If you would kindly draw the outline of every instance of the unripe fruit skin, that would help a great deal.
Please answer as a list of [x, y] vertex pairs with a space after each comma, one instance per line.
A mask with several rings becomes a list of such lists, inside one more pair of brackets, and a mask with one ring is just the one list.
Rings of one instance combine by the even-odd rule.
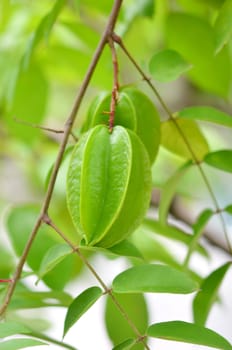
[[[152, 101], [147, 96], [137, 89], [132, 87], [125, 87], [120, 90], [115, 112], [114, 125], [120, 125], [132, 130], [140, 137], [146, 148], [150, 158], [150, 162], [153, 163], [157, 155], [160, 142], [160, 119], [157, 111]], [[105, 93], [103, 92], [96, 97], [93, 101], [88, 112], [87, 119], [84, 124], [82, 130], [84, 132], [97, 125], [100, 124], [108, 125], [109, 116], [106, 112], [110, 110], [111, 93]]]
[[108, 248], [118, 243], [127, 237], [136, 229], [143, 219], [149, 205], [151, 190], [151, 174], [149, 157], [144, 146], [136, 134], [120, 126], [115, 126], [111, 134], [105, 125], [98, 125], [83, 135], [74, 149], [69, 168], [67, 180], [67, 201], [69, 210], [74, 223], [77, 229], [84, 237], [87, 245], [93, 245]]

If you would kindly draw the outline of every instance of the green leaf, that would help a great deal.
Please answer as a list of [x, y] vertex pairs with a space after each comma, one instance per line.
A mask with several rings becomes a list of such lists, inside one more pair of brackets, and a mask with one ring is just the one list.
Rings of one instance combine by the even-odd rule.
[[232, 215], [232, 205], [228, 205], [228, 206], [224, 208], [224, 211]]
[[21, 324], [16, 322], [12, 322], [8, 321], [9, 322], [0, 323], [0, 338], [3, 338], [8, 337], [12, 335], [19, 334], [24, 334], [31, 333], [31, 330], [25, 326]]
[[217, 151], [209, 153], [205, 156], [204, 161], [206, 163], [209, 165], [224, 171], [232, 173], [232, 150], [219, 150], [221, 151]]
[[214, 211], [210, 209], [205, 209], [199, 216], [197, 219], [197, 220], [193, 225], [193, 236], [198, 239], [203, 230], [205, 226], [208, 222], [210, 218], [214, 215]]
[[206, 140], [200, 129], [195, 121], [191, 120], [176, 118], [174, 121], [170, 120], [166, 121], [161, 124], [161, 144], [167, 149], [173, 153], [178, 155], [183, 158], [189, 159], [193, 159], [193, 152], [195, 157], [200, 162], [209, 151], [208, 145]]
[[[136, 337], [128, 323], [115, 305], [111, 298], [108, 295], [106, 303], [105, 316], [106, 328], [109, 336], [117, 350], [117, 344], [121, 350], [120, 344], [122, 347], [123, 344], [128, 346], [132, 344], [132, 339], [127, 339]], [[141, 334], [145, 334], [148, 324], [148, 312], [145, 297], [141, 294], [118, 294], [114, 293], [113, 295], [125, 311], [136, 327]], [[143, 350], [144, 346], [141, 344], [137, 344], [131, 347], [134, 350]]]
[[38, 308], [46, 306], [68, 306], [70, 303], [72, 299], [70, 295], [62, 291], [40, 292], [32, 292], [24, 289], [18, 288], [15, 293], [13, 298], [10, 304], [9, 308], [15, 310], [15, 309], [19, 309]]
[[149, 64], [149, 68], [151, 75], [152, 73], [153, 78], [161, 82], [167, 82], [175, 80], [182, 74], [192, 68], [192, 65], [187, 62], [186, 61], [177, 51], [171, 50], [164, 50], [155, 54], [151, 59]]
[[194, 107], [189, 107], [182, 110], [177, 113], [178, 117], [183, 118], [194, 120], [205, 121], [218, 124], [219, 125], [227, 126], [228, 127], [232, 127], [232, 116], [227, 114], [224, 112], [212, 107], [204, 106], [198, 106]]
[[143, 257], [140, 251], [133, 243], [127, 240], [125, 240], [110, 248], [107, 249], [114, 254], [121, 256], [124, 256], [136, 258], [143, 259]]
[[231, 0], [226, 0], [221, 7], [217, 18], [215, 22], [214, 27], [216, 35], [216, 53], [218, 53], [222, 48], [229, 40], [231, 38], [232, 32], [232, 20], [231, 22], [232, 14], [232, 4]]
[[135, 18], [139, 16], [152, 17], [154, 14], [155, 7], [154, 2], [153, 0], [137, 0], [136, 3], [130, 3], [130, 4], [127, 8], [126, 5], [123, 13], [125, 22], [128, 23], [132, 22]]
[[188, 247], [188, 251], [184, 262], [184, 265], [185, 267], [188, 263], [192, 253], [196, 249], [197, 243], [206, 225], [210, 219], [214, 214], [214, 211], [210, 209], [206, 209], [202, 212], [201, 212], [196, 221], [192, 226], [193, 228], [193, 236], [192, 234], [191, 239], [190, 243]]
[[181, 293], [179, 294], [191, 293], [198, 288], [197, 284], [186, 274], [180, 271], [168, 266], [164, 265], [152, 264], [147, 265], [141, 265], [128, 269], [116, 276], [113, 282], [112, 287], [114, 292], [119, 293], [143, 293], [147, 292], [156, 293]]
[[163, 339], [195, 344], [206, 346], [223, 350], [232, 350], [232, 347], [228, 341], [220, 335], [212, 330], [198, 325], [185, 322], [181, 321], [171, 321], [169, 322], [164, 322], [151, 325], [148, 329], [148, 335], [155, 338], [159, 338]]
[[[35, 205], [20, 205], [12, 208], [7, 218], [7, 229], [10, 240], [17, 256], [21, 256], [27, 241], [29, 239], [30, 233], [39, 215], [40, 208]], [[57, 244], [60, 240], [55, 232], [53, 232], [47, 225], [42, 225], [39, 230], [38, 234], [35, 239], [28, 255], [27, 262], [33, 271], [37, 272], [40, 267], [40, 263], [48, 250], [53, 246]], [[55, 289], [63, 289], [64, 286], [70, 279], [74, 270], [75, 264], [77, 257], [73, 255], [70, 255], [46, 275], [43, 279], [48, 286]]]
[[[203, 62], [211, 59], [214, 53], [214, 36], [213, 30], [210, 26], [208, 22], [201, 18], [190, 14], [177, 12], [172, 12], [167, 19], [167, 26], [166, 31], [168, 43], [170, 48], [175, 50], [184, 57], [188, 61], [195, 65], [199, 65]], [[183, 32], [183, 28], [185, 29]]]
[[[189, 246], [190, 243], [192, 238], [190, 235], [176, 227], [171, 225], [167, 225], [167, 224], [163, 225], [158, 221], [151, 219], [146, 218], [143, 223], [144, 226], [151, 231], [156, 234], [161, 235], [165, 237], [175, 241], [180, 242], [188, 246]], [[198, 243], [196, 248], [199, 253], [204, 256], [208, 257], [208, 253], [203, 246], [202, 246]]]
[[143, 255], [146, 262], [152, 261], [161, 262], [172, 266], [175, 267], [179, 266], [176, 259], [172, 253], [166, 246], [166, 244], [161, 241], [160, 240], [155, 238], [155, 236], [151, 230], [146, 229], [145, 225], [141, 225], [138, 230], [135, 231], [132, 236], [132, 240], [140, 250]]
[[[35, 139], [41, 132], [38, 128], [36, 128], [22, 124], [20, 121], [28, 123], [40, 124], [45, 115], [47, 105], [49, 88], [48, 83], [43, 71], [36, 63], [31, 63], [27, 70], [20, 71], [15, 82], [14, 90], [12, 94], [12, 99], [10, 102], [10, 115], [7, 120], [10, 132], [15, 136], [26, 142], [33, 142]], [[18, 118], [20, 122], [16, 122]]]
[[218, 290], [226, 273], [231, 265], [230, 261], [214, 271], [207, 277], [204, 279], [200, 291], [196, 295], [193, 301], [193, 306], [194, 322], [202, 326], [204, 326], [207, 320], [210, 311], [217, 297]]
[[168, 16], [166, 28], [167, 42], [169, 48], [175, 50], [181, 54], [186, 61], [191, 63], [194, 67], [188, 74], [189, 77], [194, 84], [204, 90], [218, 95], [224, 97], [228, 97], [230, 90], [230, 56], [228, 48], [225, 47], [218, 55], [214, 56], [215, 48], [215, 35], [213, 29], [209, 23], [210, 22], [202, 17], [179, 12], [174, 12]]
[[128, 339], [119, 344], [114, 347], [113, 350], [128, 350], [132, 348], [136, 341], [135, 339]]
[[50, 12], [43, 17], [36, 30], [31, 36], [30, 40], [29, 40], [27, 49], [22, 60], [22, 67], [23, 69], [27, 68], [30, 63], [30, 62], [33, 52], [38, 45], [42, 40], [42, 39], [47, 40], [54, 25], [56, 21], [58, 16], [66, 2], [66, 0], [56, 0]]
[[112, 5], [112, 4], [110, 1], [106, 0], [98, 1], [86, 0], [79, 1], [77, 0], [80, 4], [81, 8], [83, 5], [85, 9], [93, 9], [93, 8], [98, 11], [104, 14], [106, 14], [108, 15], [111, 9]]
[[65, 318], [63, 336], [64, 337], [68, 331], [78, 320], [102, 295], [102, 290], [98, 287], [90, 287], [84, 291], [73, 300], [69, 307]]
[[161, 224], [161, 225], [165, 225], [167, 221], [168, 212], [172, 201], [176, 191], [178, 184], [192, 163], [191, 162], [187, 162], [179, 168], [177, 170], [168, 180], [164, 185], [162, 190], [160, 203], [159, 206], [159, 220]]
[[68, 245], [64, 243], [65, 244], [58, 244], [53, 246], [48, 250], [44, 256], [40, 266], [39, 272], [38, 274], [40, 279], [51, 270], [58, 264], [68, 255], [69, 255], [74, 251]]
[[23, 349], [29, 347], [43, 345], [48, 345], [47, 343], [40, 341], [32, 339], [26, 338], [21, 338], [19, 339], [11, 339], [0, 343], [0, 350], [12, 350]]
[[4, 247], [6, 246], [2, 244], [0, 246], [0, 255], [1, 259], [0, 268], [0, 275], [2, 279], [7, 278], [10, 276], [14, 268], [13, 254], [10, 254], [9, 250], [8, 252], [8, 247]]

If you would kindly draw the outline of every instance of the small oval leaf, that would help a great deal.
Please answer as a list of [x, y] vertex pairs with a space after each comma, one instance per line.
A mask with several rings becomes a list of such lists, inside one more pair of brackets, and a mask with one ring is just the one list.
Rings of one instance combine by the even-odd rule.
[[113, 282], [112, 287], [114, 292], [119, 293], [144, 293], [148, 292], [155, 293], [181, 293], [179, 294], [191, 293], [197, 290], [198, 286], [187, 274], [173, 268], [165, 265], [152, 264], [146, 265], [142, 265], [133, 267], [117, 275]]
[[[106, 301], [105, 318], [106, 327], [108, 334], [114, 345], [114, 346], [118, 345], [127, 344], [129, 338], [134, 338], [135, 336], [134, 332], [124, 317], [119, 311], [112, 299], [112, 298], [108, 296]], [[118, 294], [114, 293], [113, 295], [125, 311], [136, 327], [141, 334], [145, 334], [146, 330], [148, 326], [148, 312], [146, 302], [146, 300], [142, 294]], [[133, 350], [143, 350], [144, 348], [143, 344], [139, 343], [132, 346]]]
[[136, 258], [143, 259], [143, 257], [141, 253], [138, 249], [133, 243], [128, 240], [125, 240], [121, 242], [108, 249], [111, 252], [116, 255], [123, 256], [131, 257]]
[[192, 65], [187, 62], [177, 51], [173, 50], [167, 50], [169, 49], [158, 52], [151, 58], [149, 65], [149, 68], [150, 72], [154, 78], [155, 79], [161, 82], [167, 82], [175, 80], [182, 74], [191, 69]]
[[72, 249], [66, 244], [57, 244], [52, 247], [48, 250], [44, 256], [40, 266], [39, 273], [39, 275], [38, 273], [40, 280], [44, 275], [50, 271], [58, 264], [68, 255], [72, 253]]
[[223, 350], [232, 350], [232, 347], [228, 341], [220, 335], [210, 329], [194, 324], [181, 321], [172, 321], [168, 322], [164, 322], [151, 325], [148, 329], [148, 335], [155, 338], [159, 338], [163, 339], [195, 344], [206, 346]]
[[[208, 145], [206, 140], [200, 129], [195, 121], [177, 118], [174, 120], [169, 120], [162, 123], [161, 129], [162, 133], [161, 142], [163, 146], [171, 152], [183, 158], [189, 159], [193, 159], [193, 152], [195, 158], [200, 162], [209, 151]], [[191, 148], [192, 151], [190, 151], [190, 146]]]
[[194, 120], [205, 121], [218, 124], [219, 125], [227, 126], [228, 127], [232, 127], [232, 116], [225, 113], [215, 108], [206, 106], [198, 106], [196, 107], [189, 107], [182, 110], [177, 113], [178, 117], [183, 118]]
[[217, 151], [209, 153], [205, 156], [204, 161], [206, 163], [209, 165], [224, 171], [232, 173], [232, 150], [219, 150], [221, 151]]
[[197, 293], [194, 299], [193, 304], [194, 321], [198, 324], [203, 326], [205, 324], [211, 308], [217, 297], [217, 293], [221, 283], [226, 273], [231, 265], [231, 263], [226, 263], [211, 273], [203, 282], [201, 286], [201, 290]]
[[73, 300], [69, 307], [65, 318], [63, 336], [64, 337], [68, 331], [78, 320], [102, 295], [102, 290], [98, 287], [94, 286], [89, 288], [84, 291]]

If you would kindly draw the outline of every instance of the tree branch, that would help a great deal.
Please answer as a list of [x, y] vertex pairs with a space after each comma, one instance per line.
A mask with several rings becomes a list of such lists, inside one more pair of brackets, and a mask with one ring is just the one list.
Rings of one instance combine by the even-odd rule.
[[110, 109], [109, 116], [110, 114], [109, 123], [109, 128], [110, 132], [113, 130], [115, 115], [116, 106], [117, 102], [119, 86], [118, 76], [119, 70], [117, 56], [115, 48], [114, 42], [110, 36], [108, 39], [108, 41], [111, 51], [112, 55], [113, 71], [113, 85], [111, 101]]
[[78, 256], [91, 272], [104, 290], [105, 294], [108, 294], [116, 306], [131, 328], [136, 336], [138, 341], [143, 343], [144, 347], [148, 350], [149, 350], [149, 346], [146, 343], [146, 336], [140, 334], [140, 333], [136, 326], [130, 318], [126, 311], [124, 309], [118, 301], [114, 294], [113, 295], [112, 289], [109, 289], [104, 282], [92, 265], [90, 264], [86, 258], [82, 253], [79, 247], [76, 247], [66, 236], [52, 221], [47, 215], [45, 215], [43, 221], [48, 225], [55, 230], [55, 231], [72, 249]]
[[97, 47], [84, 79], [73, 105], [69, 116], [65, 124], [63, 136], [62, 140], [54, 166], [42, 206], [41, 211], [38, 217], [32, 230], [21, 257], [16, 268], [12, 281], [9, 285], [3, 304], [0, 309], [0, 316], [4, 314], [9, 304], [15, 289], [17, 282], [21, 275], [22, 270], [29, 252], [32, 244], [38, 232], [40, 226], [43, 220], [44, 215], [47, 213], [51, 200], [54, 189], [57, 176], [62, 160], [68, 140], [70, 134], [78, 111], [81, 103], [91, 79], [108, 39], [112, 34], [120, 9], [123, 0], [115, 0], [109, 19], [104, 32]]
[[113, 33], [112, 38], [121, 48], [125, 54], [132, 63], [136, 69], [152, 90], [156, 96], [169, 118], [173, 123], [186, 145], [191, 155], [193, 160], [197, 167], [207, 188], [213, 203], [217, 212], [218, 212], [221, 223], [222, 229], [228, 248], [229, 252], [232, 253], [232, 247], [227, 230], [224, 218], [221, 212], [221, 210], [214, 192], [204, 171], [196, 156], [194, 151], [192, 147], [178, 123], [170, 110], [157, 90], [155, 86], [151, 81], [151, 79], [147, 76], [127, 49], [124, 44], [120, 37]]

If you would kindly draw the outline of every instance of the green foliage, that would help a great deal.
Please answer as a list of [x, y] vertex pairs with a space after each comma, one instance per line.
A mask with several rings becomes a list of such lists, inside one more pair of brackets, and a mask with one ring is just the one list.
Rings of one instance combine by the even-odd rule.
[[[13, 208], [8, 217], [7, 220], [8, 233], [16, 254], [20, 257], [22, 253], [27, 240], [28, 240], [31, 228], [38, 214], [38, 206], [24, 205], [26, 206], [20, 206]], [[27, 259], [27, 263], [34, 272], [39, 274], [41, 260], [46, 257], [46, 253], [59, 242], [59, 239], [48, 227], [44, 226], [40, 228], [40, 233], [37, 237], [32, 248], [31, 249]], [[76, 260], [76, 256], [70, 256], [64, 260], [52, 270], [44, 277], [44, 281], [52, 288], [57, 289], [62, 289], [66, 282], [71, 278], [74, 271], [74, 263]], [[62, 274], [63, 278], [59, 278]]]
[[0, 347], [1, 350], [13, 350], [24, 349], [28, 347], [29, 347], [45, 345], [47, 343], [36, 340], [27, 338], [21, 338], [17, 339], [14, 339], [8, 340], [1, 342]]
[[[166, 121], [162, 123], [162, 136], [161, 141], [162, 145], [170, 151], [184, 158], [188, 159], [192, 159], [193, 155], [192, 150], [194, 149], [195, 158], [199, 161], [203, 159], [206, 153], [208, 153], [208, 147], [207, 142], [204, 136], [201, 132], [198, 126], [195, 121], [182, 119], [177, 118], [179, 119], [175, 119], [175, 125], [173, 120]], [[180, 132], [185, 135], [185, 139], [179, 137]]]
[[232, 32], [231, 16], [232, 14], [232, 5], [230, 0], [226, 0], [220, 10], [218, 14], [217, 18], [215, 22], [214, 27], [216, 34], [216, 52], [218, 53], [222, 48], [229, 40], [231, 36]]
[[209, 165], [227, 172], [232, 172], [232, 151], [230, 150], [221, 150], [219, 151], [211, 152], [205, 156], [204, 161]]
[[101, 296], [102, 294], [102, 290], [98, 287], [90, 287], [75, 298], [68, 308], [67, 313], [65, 319], [63, 337], [65, 336], [67, 332], [78, 320]]
[[114, 292], [119, 293], [144, 293], [148, 292], [153, 293], [181, 293], [179, 294], [191, 293], [198, 288], [197, 284], [189, 278], [189, 276], [182, 272], [167, 266], [152, 264], [144, 265], [136, 266], [124, 271], [116, 277], [113, 281], [112, 287]]
[[232, 121], [231, 116], [222, 111], [212, 107], [208, 106], [192, 106], [194, 107], [189, 107], [182, 110], [178, 112], [178, 116], [182, 118], [184, 118], [202, 121], [206, 121], [229, 127], [232, 127]]
[[[207, 238], [211, 241], [215, 217], [219, 217], [219, 224], [213, 239], [218, 248], [232, 254], [229, 232], [232, 211], [231, 194], [232, 152], [231, 142], [232, 20], [232, 0], [182, 0], [96, 1], [92, 0], [20, 1], [1, 0], [0, 5], [0, 136], [1, 141], [0, 154], [1, 220], [0, 253], [0, 313], [5, 316], [0, 325], [0, 349], [20, 349], [48, 344], [77, 350], [76, 338], [74, 347], [61, 341], [62, 333], [49, 338], [47, 331], [50, 326], [43, 308], [63, 307], [66, 311], [63, 328], [63, 337], [72, 328], [78, 328], [79, 321], [100, 298], [105, 304], [104, 326], [115, 350], [135, 349], [150, 349], [151, 338], [159, 338], [228, 350], [232, 348], [228, 340], [205, 326], [215, 302], [223, 298], [218, 293], [231, 262], [226, 255], [222, 267], [211, 269], [203, 277], [200, 258], [208, 264], [217, 256], [201, 238], [208, 231]], [[149, 324], [153, 308], [145, 297], [144, 293], [166, 293], [167, 302], [170, 295], [194, 293], [192, 307], [193, 324], [181, 320]], [[82, 278], [87, 277], [87, 269], [96, 278], [99, 286], [94, 282], [82, 288], [83, 292], [74, 298], [69, 294], [74, 283], [82, 283]], [[98, 256], [110, 262], [99, 271]], [[110, 27], [109, 18], [115, 20], [115, 28]], [[110, 264], [115, 264], [117, 273], [111, 271]], [[85, 332], [91, 338], [90, 326]], [[220, 243], [223, 236], [227, 245]]]
[[196, 295], [194, 299], [193, 304], [194, 319], [195, 323], [201, 325], [205, 325], [208, 315], [213, 305], [217, 298], [218, 290], [226, 273], [231, 265], [230, 263], [226, 263], [214, 271], [208, 276], [204, 280], [201, 285], [201, 289]]
[[[110, 297], [107, 298], [105, 313], [106, 325], [109, 336], [112, 341], [114, 345], [116, 345], [120, 348], [122, 342], [127, 346], [133, 344], [132, 340], [127, 338], [134, 338], [134, 334], [124, 317], [119, 313], [117, 308]], [[145, 332], [148, 325], [148, 312], [146, 302], [142, 294], [118, 294], [114, 293], [115, 298], [116, 298], [127, 314], [133, 321], [138, 330], [143, 334]], [[136, 350], [140, 350], [144, 348], [141, 344], [132, 345], [131, 349]]]
[[177, 341], [182, 342], [202, 345], [223, 350], [231, 350], [232, 347], [228, 341], [224, 338], [215, 332], [211, 330], [198, 325], [185, 322], [181, 321], [171, 321], [169, 322], [165, 322], [152, 325], [148, 328], [148, 334], [153, 337], [158, 338]]
[[149, 65], [150, 71], [153, 77], [157, 80], [161, 82], [168, 82], [174, 80], [175, 80], [182, 74], [191, 69], [191, 65], [190, 65], [183, 59], [179, 53], [173, 50], [164, 50], [157, 53], [152, 57]]

